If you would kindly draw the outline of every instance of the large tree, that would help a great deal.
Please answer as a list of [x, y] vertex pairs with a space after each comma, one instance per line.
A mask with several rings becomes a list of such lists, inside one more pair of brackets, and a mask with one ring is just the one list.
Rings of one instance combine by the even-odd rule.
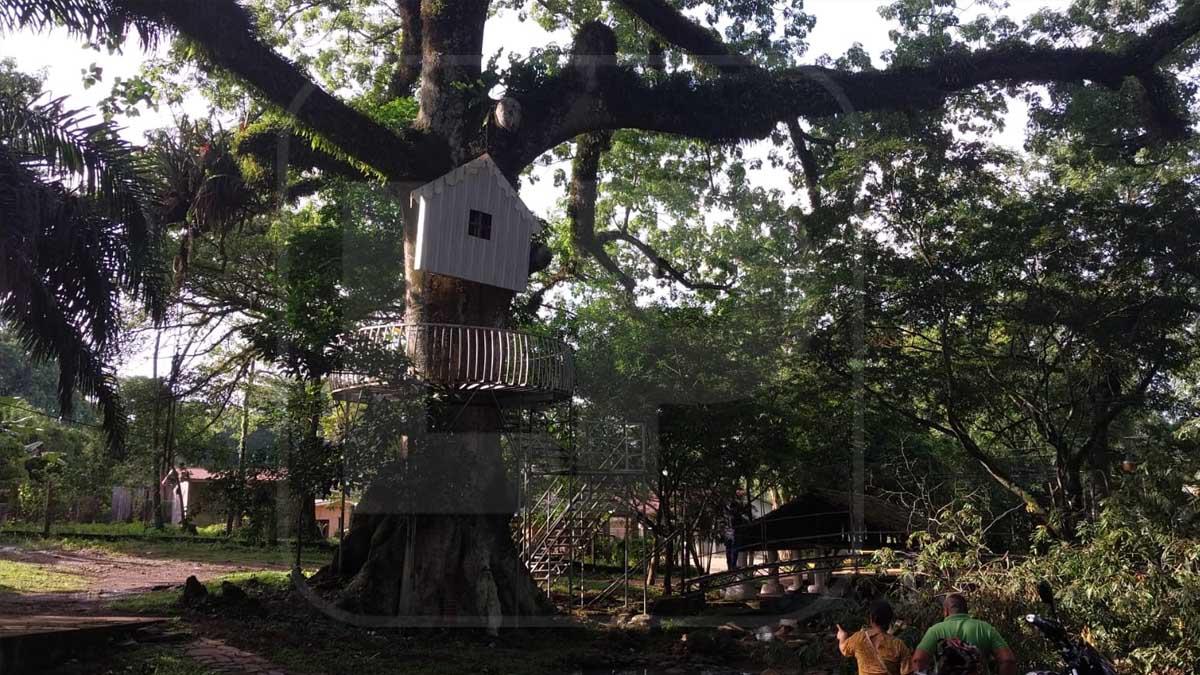
[[[482, 43], [492, 4], [485, 0], [398, 0], [378, 3], [378, 10], [396, 17], [390, 32], [373, 36], [389, 74], [384, 90], [394, 98], [415, 90], [417, 113], [411, 123], [390, 124], [318, 86], [306, 68], [285, 58], [261, 36], [256, 15], [235, 0], [6, 0], [0, 4], [0, 24], [42, 26], [58, 22], [88, 36], [118, 36], [133, 25], [147, 42], [173, 31], [206, 63], [234, 74], [293, 121], [272, 131], [267, 140], [295, 133], [334, 151], [336, 160], [322, 163], [330, 171], [354, 167], [390, 180], [404, 203], [407, 191], [486, 151], [513, 182], [541, 155], [576, 138], [570, 211], [576, 244], [616, 275], [619, 271], [605, 250], [620, 243], [636, 248], [670, 276], [685, 275], [628, 231], [595, 232], [596, 171], [613, 131], [624, 129], [673, 134], [720, 143], [766, 138], [783, 124], [792, 138], [815, 197], [819, 174], [798, 119], [940, 106], [949, 96], [1020, 83], [1087, 83], [1090, 87], [1131, 88], [1142, 108], [1145, 138], [1174, 138], [1186, 132], [1174, 75], [1180, 51], [1200, 29], [1200, 4], [1190, 0], [1171, 7], [1152, 2], [1137, 31], [1085, 26], [1077, 34], [999, 29], [976, 41], [982, 49], [958, 43], [915, 59], [898, 52], [891, 66], [881, 70], [853, 61], [832, 65], [801, 65], [790, 50], [811, 23], [798, 6], [779, 7], [787, 25], [778, 27], [773, 3], [717, 2], [707, 6], [711, 24], [731, 23], [726, 42], [683, 12], [695, 3], [663, 0], [618, 0], [610, 5], [561, 2], [539, 3], [576, 33], [565, 62], [544, 58], [515, 61], [504, 73], [483, 65]], [[494, 434], [501, 421], [493, 408], [473, 407], [452, 416], [431, 415], [446, 441], [407, 449], [410, 466], [437, 460], [456, 466], [461, 514], [418, 514], [419, 504], [407, 512], [376, 514], [356, 530], [340, 572], [353, 577], [344, 601], [367, 612], [500, 618], [546, 610], [517, 556], [508, 532], [508, 515], [489, 505], [489, 497], [504, 489], [503, 467]], [[508, 323], [514, 295], [506, 290], [418, 271], [413, 266], [415, 228], [405, 229], [406, 321], [500, 326]], [[520, 116], [494, 115], [488, 87], [503, 81], [507, 111], [519, 106]], [[630, 64], [617, 52], [645, 49], [651, 57]], [[920, 2], [901, 2], [898, 11], [906, 17], [921, 14]], [[343, 3], [314, 2], [304, 6], [337, 14]], [[300, 170], [323, 165], [305, 152]]]

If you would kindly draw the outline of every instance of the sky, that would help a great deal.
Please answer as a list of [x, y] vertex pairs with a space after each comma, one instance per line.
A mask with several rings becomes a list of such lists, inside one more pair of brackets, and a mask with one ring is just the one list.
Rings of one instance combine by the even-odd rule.
[[[25, 72], [42, 71], [46, 74], [46, 89], [56, 96], [68, 95], [70, 107], [80, 108], [93, 106], [107, 94], [114, 78], [134, 75], [145, 58], [135, 41], [131, 41], [123, 53], [113, 54], [89, 49], [79, 40], [57, 30], [41, 34], [21, 33], [0, 36], [0, 58], [12, 57]], [[887, 32], [893, 27], [878, 14], [879, 0], [807, 0], [806, 10], [816, 16], [817, 22], [810, 36], [807, 61], [823, 54], [840, 55], [857, 42], [875, 59], [891, 45]], [[570, 36], [549, 34], [530, 21], [521, 22], [513, 11], [504, 11], [489, 23], [485, 34], [484, 55], [490, 55], [502, 48], [507, 52], [524, 53], [531, 47], [566, 41]], [[563, 194], [550, 180], [540, 180], [522, 191], [521, 195], [533, 212], [543, 217], [550, 216]], [[118, 120], [124, 127], [123, 135], [133, 143], [141, 142], [145, 131], [172, 125], [173, 111], [163, 109], [159, 111], [145, 111], [140, 117]], [[1012, 100], [1004, 131], [993, 141], [1016, 150], [1021, 148], [1028, 116], [1025, 105], [1020, 100]], [[1043, 7], [1060, 8], [1068, 4], [1068, 0], [1010, 0], [1008, 15], [1018, 21]], [[150, 359], [143, 353], [121, 366], [121, 375], [148, 375], [150, 370]], [[753, 178], [766, 186], [788, 189], [787, 176], [779, 171], [764, 171]], [[90, 89], [83, 88], [82, 75], [93, 64], [103, 68], [104, 82]], [[185, 111], [194, 115], [204, 109], [197, 101], [185, 105]], [[762, 147], [750, 149], [750, 153], [766, 151]]]

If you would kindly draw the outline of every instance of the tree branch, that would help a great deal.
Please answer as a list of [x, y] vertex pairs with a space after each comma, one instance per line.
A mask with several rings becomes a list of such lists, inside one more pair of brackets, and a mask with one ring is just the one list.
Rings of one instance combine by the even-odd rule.
[[613, 241], [623, 241], [632, 245], [636, 248], [647, 258], [655, 263], [660, 273], [669, 277], [684, 286], [692, 290], [716, 290], [727, 291], [732, 288], [732, 283], [723, 284], [712, 282], [702, 282], [690, 280], [686, 275], [665, 258], [659, 254], [655, 248], [627, 232], [619, 230], [608, 230], [594, 235], [600, 245]]
[[790, 118], [787, 121], [787, 126], [797, 157], [800, 162], [811, 206], [814, 210], [819, 208], [822, 203], [819, 186], [820, 171], [816, 157], [807, 144], [807, 135], [803, 132], [798, 119]]
[[252, 18], [235, 0], [119, 0], [120, 10], [141, 20], [171, 27], [203, 48], [212, 62], [236, 75], [260, 92], [266, 100], [280, 107], [347, 153], [395, 180], [434, 178], [450, 168], [450, 152], [444, 141], [418, 130], [394, 132], [320, 88], [302, 71], [258, 39]]
[[620, 229], [607, 230], [597, 233], [595, 229], [599, 160], [611, 143], [611, 132], [596, 132], [582, 137], [579, 141], [576, 154], [572, 164], [572, 180], [569, 187], [567, 213], [571, 225], [572, 239], [576, 250], [590, 255], [624, 287], [627, 293], [633, 295], [636, 285], [635, 280], [625, 273], [607, 251], [604, 245], [616, 241], [622, 241], [632, 245], [657, 266], [659, 272], [692, 290], [729, 290], [733, 285], [694, 281], [665, 258], [649, 244]]
[[541, 287], [531, 292], [524, 302], [519, 306], [518, 313], [528, 316], [536, 316], [542, 307], [547, 293], [560, 284], [576, 278], [568, 269], [560, 269], [545, 280]]
[[[621, 5], [644, 21], [663, 39], [685, 50], [695, 58], [720, 72], [731, 73], [748, 70], [762, 75], [766, 72], [748, 58], [735, 52], [714, 32], [701, 27], [663, 0], [618, 0]], [[820, 173], [818, 163], [807, 143], [809, 137], [803, 131], [797, 118], [789, 117], [786, 122], [797, 156], [801, 164], [811, 206], [818, 209], [821, 203], [818, 185]]]
[[295, 171], [318, 170], [324, 174], [356, 179], [364, 178], [364, 171], [338, 158], [314, 148], [312, 142], [297, 133], [288, 124], [248, 133], [237, 140], [235, 151], [239, 155], [252, 157], [263, 169], [271, 174], [271, 182], [277, 184], [280, 178], [274, 171], [281, 151], [280, 142], [287, 142], [287, 169]]
[[758, 68], [750, 59], [733, 51], [720, 39], [719, 35], [695, 23], [664, 0], [618, 0], [618, 4], [642, 20], [664, 40], [679, 47], [703, 63], [721, 72], [735, 72], [748, 68]]
[[567, 215], [571, 224], [572, 242], [577, 250], [588, 254], [622, 284], [628, 294], [633, 294], [636, 282], [624, 272], [609, 255], [601, 242], [597, 240], [595, 232], [595, 214], [597, 194], [598, 172], [600, 158], [611, 142], [611, 132], [598, 132], [583, 136], [579, 141], [577, 151], [572, 164], [572, 179], [568, 189]]
[[[651, 18], [646, 21], [721, 69], [721, 76], [709, 78], [688, 71], [646, 81], [632, 67], [612, 65], [595, 71], [587, 85], [569, 68], [525, 90], [508, 92], [520, 101], [527, 118], [518, 137], [496, 148], [498, 160], [508, 172], [524, 166], [550, 148], [589, 131], [632, 129], [676, 134], [718, 142], [766, 138], [780, 122], [799, 117], [830, 116], [848, 111], [865, 112], [937, 107], [950, 95], [987, 83], [1097, 82], [1115, 88], [1126, 78], [1141, 76], [1143, 83], [1158, 63], [1200, 32], [1200, 2], [1190, 1], [1171, 19], [1119, 50], [1032, 45], [1016, 41], [969, 53], [941, 56], [924, 65], [855, 72], [808, 66], [768, 72], [759, 68], [731, 68], [717, 50], [720, 41], [699, 27], [678, 25], [677, 19], [649, 12], [663, 7], [656, 0], [626, 0], [622, 3], [632, 11], [643, 9]], [[1152, 99], [1166, 95], [1163, 81], [1152, 80], [1146, 95]], [[1159, 116], [1174, 108], [1161, 100], [1150, 108]], [[1157, 119], [1156, 126], [1180, 129], [1186, 125]]]
[[388, 85], [388, 97], [393, 98], [411, 95], [421, 72], [422, 62], [421, 46], [422, 40], [422, 26], [420, 12], [420, 0], [395, 0], [396, 12], [400, 19], [401, 36], [398, 50], [395, 54], [396, 63]]

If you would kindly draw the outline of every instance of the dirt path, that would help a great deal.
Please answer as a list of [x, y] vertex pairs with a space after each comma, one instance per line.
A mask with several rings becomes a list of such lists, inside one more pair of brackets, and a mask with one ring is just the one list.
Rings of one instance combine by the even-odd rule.
[[34, 564], [79, 577], [84, 587], [81, 591], [41, 593], [0, 593], [0, 614], [23, 613], [102, 612], [106, 601], [134, 593], [181, 585], [188, 576], [194, 575], [203, 582], [226, 573], [287, 569], [282, 565], [254, 565], [195, 562], [172, 559], [141, 557], [95, 550], [64, 551], [49, 549], [32, 549], [9, 545], [0, 545], [0, 559]]

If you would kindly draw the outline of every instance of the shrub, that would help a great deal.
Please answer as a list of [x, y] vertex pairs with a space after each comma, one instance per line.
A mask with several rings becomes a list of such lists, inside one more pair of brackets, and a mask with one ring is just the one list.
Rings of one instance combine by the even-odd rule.
[[914, 625], [927, 626], [940, 619], [939, 595], [955, 591], [967, 594], [974, 615], [993, 623], [1013, 646], [1022, 665], [1055, 666], [1058, 661], [1049, 644], [1022, 621], [1024, 614], [1043, 611], [1034, 592], [1039, 580], [1047, 580], [1055, 587], [1061, 615], [1068, 627], [1114, 660], [1121, 672], [1138, 675], [1167, 675], [1200, 672], [1200, 579], [1200, 538], [1184, 518], [1168, 517], [1130, 498], [1111, 498], [1093, 523], [1081, 527], [1076, 541], [1047, 543], [1042, 554], [1019, 558], [991, 555], [978, 534], [984, 529], [972, 504], [959, 502], [945, 512], [963, 526], [954, 532], [917, 535], [923, 547], [914, 558], [903, 561], [884, 551], [879, 562], [902, 566], [902, 591], [896, 599], [898, 614]]

